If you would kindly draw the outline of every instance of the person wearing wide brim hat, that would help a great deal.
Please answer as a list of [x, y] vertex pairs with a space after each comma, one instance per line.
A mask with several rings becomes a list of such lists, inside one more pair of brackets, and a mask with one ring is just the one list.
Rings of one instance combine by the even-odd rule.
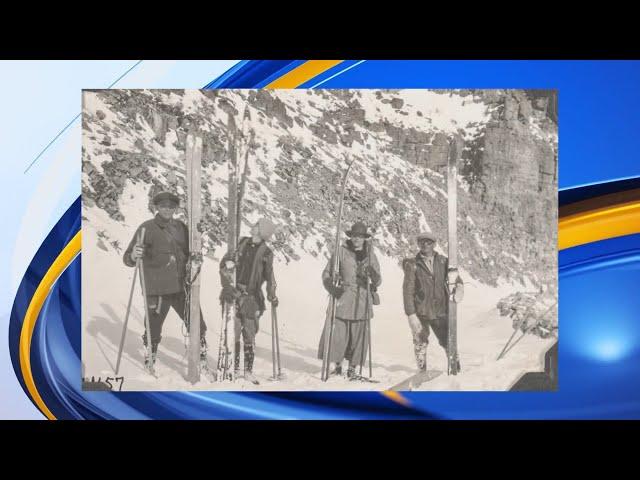
[[371, 234], [368, 231], [367, 227], [364, 223], [359, 221], [354, 223], [351, 228], [351, 229], [345, 232], [348, 237], [352, 237], [371, 238]]
[[[429, 329], [433, 330], [440, 345], [447, 351], [448, 331], [449, 289], [448, 278], [449, 271], [448, 258], [438, 253], [434, 249], [437, 242], [436, 236], [431, 231], [423, 231], [414, 236], [418, 249], [416, 256], [403, 260], [404, 277], [403, 286], [403, 297], [404, 307], [409, 323], [413, 338], [414, 350], [418, 371], [426, 371], [426, 355], [428, 343]], [[456, 282], [456, 290], [460, 289], [461, 296], [462, 281], [458, 275]]]
[[[267, 299], [273, 307], [277, 307], [279, 303], [276, 293], [276, 284], [273, 268], [274, 254], [267, 244], [277, 228], [269, 218], [261, 218], [251, 228], [250, 235], [239, 239], [237, 250], [237, 264], [234, 264], [234, 252], [227, 252], [220, 261], [220, 275], [222, 287], [220, 298], [222, 305], [236, 303], [235, 334], [235, 349], [234, 368], [236, 379], [239, 374], [240, 362], [240, 337], [241, 333], [244, 344], [244, 379], [255, 384], [260, 383], [253, 373], [253, 366], [255, 355], [255, 337], [259, 329], [259, 320], [266, 309], [265, 297], [262, 288], [266, 281]], [[236, 286], [232, 285], [235, 271]]]
[[[179, 206], [180, 200], [178, 196], [168, 191], [163, 191], [153, 196], [152, 202], [156, 210], [155, 217], [142, 223], [138, 228], [123, 255], [125, 265], [135, 268], [138, 259], [142, 259], [147, 302], [150, 333], [145, 331], [142, 341], [146, 347], [149, 336], [151, 343], [151, 356], [145, 351], [145, 365], [149, 370], [153, 371], [157, 350], [162, 337], [162, 327], [170, 308], [173, 308], [188, 328], [189, 321], [185, 316], [186, 295], [185, 291], [187, 263], [189, 259], [189, 233], [186, 224], [180, 220], [174, 218], [176, 208]], [[204, 367], [206, 361], [206, 346], [205, 335], [207, 328], [200, 312], [201, 358]], [[143, 243], [138, 246], [138, 236], [144, 227]]]
[[[335, 368], [330, 374], [338, 375], [342, 374], [342, 363], [345, 358], [348, 362], [347, 378], [357, 381], [358, 377], [355, 372], [356, 367], [363, 365], [368, 347], [368, 339], [366, 333], [366, 324], [373, 316], [374, 298], [377, 299], [376, 291], [381, 282], [381, 276], [379, 262], [367, 239], [372, 238], [364, 222], [357, 221], [345, 233], [349, 238], [339, 249], [339, 282], [337, 286], [332, 283], [333, 257], [329, 260], [322, 274], [323, 286], [336, 300], [336, 310], [334, 328], [331, 338], [330, 352], [328, 361], [335, 364]], [[319, 343], [318, 358], [323, 360], [324, 354], [325, 330], [324, 328]], [[328, 309], [326, 322], [330, 321], [331, 313]]]

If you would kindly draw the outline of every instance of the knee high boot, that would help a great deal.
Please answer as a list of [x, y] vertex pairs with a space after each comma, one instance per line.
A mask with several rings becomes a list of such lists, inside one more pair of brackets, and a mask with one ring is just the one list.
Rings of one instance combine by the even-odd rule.
[[426, 371], [427, 367], [426, 363], [426, 359], [427, 347], [428, 343], [422, 340], [415, 335], [413, 340], [414, 348], [414, 352], [418, 369], [420, 371]]
[[[236, 373], [236, 377], [239, 372], [240, 368], [240, 355], [241, 341], [236, 341], [235, 344], [234, 366], [234, 372]], [[246, 355], [245, 357], [245, 365], [246, 363]]]
[[244, 346], [244, 357], [245, 361], [244, 378], [248, 381], [256, 385], [260, 384], [259, 383], [258, 379], [254, 376], [252, 372], [254, 359], [255, 355], [254, 350], [254, 345], [247, 343]]

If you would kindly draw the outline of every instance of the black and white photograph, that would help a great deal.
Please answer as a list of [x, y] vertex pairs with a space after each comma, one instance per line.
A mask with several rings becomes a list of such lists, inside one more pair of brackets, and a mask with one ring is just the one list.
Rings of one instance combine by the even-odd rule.
[[545, 355], [558, 344], [557, 192], [558, 154], [558, 91], [529, 89], [279, 90], [228, 89], [206, 90], [104, 90], [83, 90], [82, 131], [82, 374], [84, 388], [129, 391], [358, 391], [510, 391], [527, 373], [545, 371]]

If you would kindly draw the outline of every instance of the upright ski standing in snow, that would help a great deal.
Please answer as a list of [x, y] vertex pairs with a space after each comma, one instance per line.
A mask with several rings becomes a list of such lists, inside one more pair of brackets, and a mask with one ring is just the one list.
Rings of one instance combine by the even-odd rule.
[[[251, 119], [248, 107], [245, 107], [240, 132], [236, 131], [234, 123], [234, 170], [235, 180], [234, 217], [230, 217], [230, 222], [234, 224], [233, 228], [234, 273], [233, 287], [237, 289], [238, 259], [238, 252], [240, 233], [242, 222], [242, 204], [247, 178], [250, 172], [248, 159], [254, 132], [250, 127], [250, 123]], [[240, 358], [244, 351], [244, 340], [241, 332], [235, 330], [242, 327], [236, 320], [237, 313], [234, 310], [234, 357], [234, 379], [240, 366]], [[238, 159], [244, 162], [241, 175]], [[246, 359], [242, 358], [243, 364]]]
[[190, 256], [187, 271], [187, 310], [189, 330], [188, 367], [187, 377], [192, 384], [200, 381], [201, 351], [202, 347], [200, 336], [200, 280], [199, 275], [202, 262], [201, 241], [201, 233], [199, 227], [201, 212], [201, 170], [202, 138], [191, 133], [186, 138], [186, 172], [189, 249]]
[[447, 355], [448, 375], [456, 375], [460, 369], [457, 347], [457, 304], [456, 287], [459, 282], [458, 278], [457, 253], [457, 146], [455, 138], [451, 138], [449, 142], [450, 148], [449, 152], [447, 178], [448, 192], [448, 285], [449, 289], [448, 322]]
[[[348, 177], [355, 159], [349, 162], [342, 181], [342, 188], [338, 211], [333, 259], [334, 259], [332, 270], [332, 284], [337, 287], [340, 281], [339, 269], [340, 269], [339, 261], [341, 225], [344, 199]], [[332, 295], [330, 295], [329, 317], [325, 323], [325, 339], [323, 357], [321, 376], [322, 381], [328, 381], [330, 370], [330, 347], [335, 323], [336, 311], [336, 298]]]
[[[232, 265], [223, 267], [221, 271], [224, 277], [223, 282], [227, 284], [230, 290], [235, 292], [237, 287], [237, 276], [238, 246], [241, 223], [241, 204], [247, 179], [250, 172], [248, 159], [254, 135], [254, 131], [250, 128], [250, 113], [246, 107], [243, 117], [241, 131], [238, 132], [233, 115], [228, 115], [229, 154], [228, 163], [228, 223], [227, 238], [228, 250], [232, 255]], [[236, 332], [236, 328], [241, 328], [236, 323], [236, 301], [227, 299], [222, 301], [222, 325], [218, 356], [218, 379], [234, 381], [239, 367], [242, 349], [240, 332]], [[239, 165], [238, 158], [244, 159], [244, 163], [241, 176], [239, 174]], [[240, 339], [237, 343], [236, 338]]]
[[[237, 129], [233, 115], [229, 112], [227, 129], [229, 137], [228, 178], [228, 198], [227, 217], [228, 221], [227, 238], [227, 248], [233, 257], [233, 264], [224, 271], [231, 288], [235, 291], [236, 287], [237, 262], [238, 214], [238, 185], [237, 137]], [[236, 333], [236, 306], [235, 301], [223, 301], [223, 319], [224, 325], [223, 344], [218, 358], [219, 380], [235, 380], [235, 370], [234, 365], [236, 356], [239, 356], [242, 349], [238, 349], [235, 343]]]

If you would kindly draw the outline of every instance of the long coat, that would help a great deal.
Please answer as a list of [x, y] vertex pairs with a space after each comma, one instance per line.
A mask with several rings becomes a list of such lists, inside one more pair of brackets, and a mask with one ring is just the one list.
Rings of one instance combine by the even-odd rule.
[[426, 317], [431, 320], [448, 316], [448, 285], [447, 281], [448, 259], [434, 251], [433, 272], [429, 269], [419, 255], [413, 258], [405, 259], [404, 264], [404, 274], [403, 289], [404, 307], [406, 315], [415, 314]]
[[123, 256], [124, 264], [131, 267], [136, 265], [130, 255], [138, 240], [138, 235], [142, 228], [146, 229], [143, 243], [145, 247], [145, 253], [143, 257], [143, 263], [146, 291], [147, 295], [162, 295], [176, 293], [183, 291], [187, 260], [189, 256], [188, 241], [188, 228], [182, 221], [175, 219], [167, 221], [156, 215], [156, 217], [141, 224], [138, 228]]
[[[351, 366], [360, 365], [365, 360], [368, 347], [368, 340], [364, 330], [365, 320], [373, 317], [372, 298], [371, 291], [375, 290], [381, 283], [381, 276], [379, 263], [373, 251], [365, 255], [361, 262], [357, 262], [356, 253], [344, 244], [339, 251], [339, 272], [344, 292], [336, 302], [336, 321], [332, 337], [329, 362], [340, 363], [345, 357], [349, 362]], [[317, 357], [321, 360], [324, 356], [325, 335], [331, 318], [331, 302], [329, 302], [325, 319], [325, 324], [320, 338]], [[371, 279], [369, 292], [367, 292], [366, 282], [362, 281], [362, 275], [370, 260], [371, 266], [375, 272]], [[322, 278], [325, 285], [330, 282], [333, 268], [333, 257], [328, 263], [322, 274]]]
[[[366, 284], [358, 280], [358, 274], [364, 271], [370, 260], [370, 266], [377, 272], [372, 279], [371, 288], [376, 289], [381, 283], [380, 266], [374, 251], [364, 257], [363, 261], [357, 263], [356, 253], [345, 245], [341, 245], [339, 252], [340, 257], [339, 266], [339, 271], [341, 283], [345, 290], [341, 297], [336, 300], [336, 317], [346, 320], [365, 320], [373, 317], [372, 298], [371, 291], [367, 292]], [[334, 259], [332, 255], [322, 274], [323, 283], [330, 282]]]

